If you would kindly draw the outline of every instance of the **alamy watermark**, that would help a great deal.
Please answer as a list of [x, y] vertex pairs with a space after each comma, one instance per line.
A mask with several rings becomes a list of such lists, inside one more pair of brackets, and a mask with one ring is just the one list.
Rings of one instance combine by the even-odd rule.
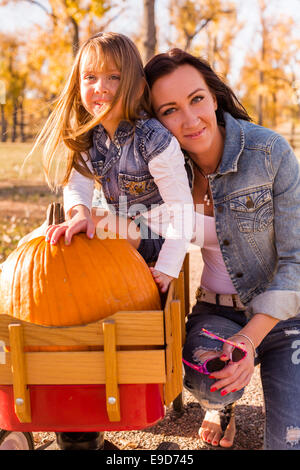
[[[116, 238], [116, 232], [123, 238], [128, 238], [135, 240], [140, 238], [147, 239], [156, 239], [160, 236], [169, 240], [191, 240], [199, 246], [203, 246], [204, 236], [204, 226], [203, 219], [195, 218], [195, 208], [193, 204], [154, 204], [148, 207], [142, 204], [136, 204], [126, 208], [126, 197], [122, 196], [120, 205], [109, 204], [105, 207], [93, 207], [99, 219], [96, 229], [97, 236], [102, 239], [107, 238]], [[204, 204], [199, 204], [196, 208], [196, 212], [204, 215]]]
[[5, 346], [5, 342], [1, 340], [0, 343], [0, 364], [5, 364], [6, 362], [6, 357]]
[[296, 349], [295, 350], [292, 355], [292, 363], [296, 365], [300, 364], [300, 340], [294, 340], [292, 344], [292, 349]]

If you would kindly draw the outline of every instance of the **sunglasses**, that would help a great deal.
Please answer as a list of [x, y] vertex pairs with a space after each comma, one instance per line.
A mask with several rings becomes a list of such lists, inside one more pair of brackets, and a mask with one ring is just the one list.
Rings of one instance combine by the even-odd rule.
[[208, 375], [212, 373], [212, 372], [216, 372], [223, 369], [230, 361], [234, 362], [238, 362], [246, 357], [248, 351], [241, 346], [241, 345], [220, 337], [209, 331], [203, 328], [202, 327], [202, 331], [213, 338], [218, 340], [224, 343], [226, 343], [234, 347], [234, 348], [230, 354], [230, 360], [224, 361], [221, 360], [220, 357], [217, 357], [206, 360], [202, 365], [196, 365], [191, 363], [182, 358], [182, 360], [185, 364], [203, 374]]

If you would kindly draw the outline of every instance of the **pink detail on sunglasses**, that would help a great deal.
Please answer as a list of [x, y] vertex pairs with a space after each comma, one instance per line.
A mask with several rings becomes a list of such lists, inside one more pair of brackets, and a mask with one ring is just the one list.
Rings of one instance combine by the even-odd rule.
[[[193, 364], [189, 362], [182, 358], [183, 363], [184, 363], [195, 370], [205, 375], [211, 375], [211, 373], [220, 370], [226, 366], [229, 361], [221, 361], [219, 356], [215, 356], [217, 357], [207, 359], [204, 363], [199, 365]], [[202, 327], [202, 331], [206, 334], [222, 342], [230, 345], [234, 348], [230, 355], [230, 361], [237, 362], [245, 358], [247, 354], [247, 350], [242, 347], [241, 345], [220, 337], [209, 331], [203, 328]], [[234, 361], [232, 355], [235, 349], [239, 351], [242, 357]], [[227, 357], [224, 353], [221, 357]], [[207, 369], [208, 364], [211, 370]], [[216, 367], [216, 362], [218, 362], [218, 366]], [[224, 362], [221, 365], [220, 362]], [[213, 370], [214, 366], [216, 369]]]
[[[213, 338], [228, 344], [234, 347], [235, 348], [239, 349], [244, 352], [245, 356], [244, 356], [245, 358], [247, 354], [247, 350], [240, 345], [245, 343], [240, 343], [238, 344], [234, 342], [224, 338], [220, 337], [215, 334], [204, 328], [202, 328], [202, 331]], [[223, 357], [223, 356], [224, 355], [220, 356]]]

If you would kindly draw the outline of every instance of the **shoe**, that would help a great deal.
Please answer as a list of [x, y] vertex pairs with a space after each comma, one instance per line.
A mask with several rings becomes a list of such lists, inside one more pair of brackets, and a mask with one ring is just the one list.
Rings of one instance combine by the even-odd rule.
[[62, 432], [56, 432], [57, 444], [61, 451], [62, 450], [102, 450], [104, 446], [104, 432], [72, 432], [68, 433]]

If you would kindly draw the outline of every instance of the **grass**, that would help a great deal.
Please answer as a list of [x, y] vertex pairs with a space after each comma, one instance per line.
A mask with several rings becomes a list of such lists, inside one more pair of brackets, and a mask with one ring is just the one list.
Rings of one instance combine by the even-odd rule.
[[53, 202], [62, 200], [61, 193], [57, 194], [51, 192], [45, 180], [41, 162], [41, 152], [36, 152], [24, 163], [25, 158], [32, 148], [32, 144], [26, 143], [0, 143], [0, 263], [4, 261], [9, 254], [16, 248], [20, 239], [25, 235], [41, 224], [45, 218], [48, 205]]
[[29, 153], [32, 147], [32, 144], [26, 143], [0, 143], [0, 181], [13, 180], [25, 180], [39, 182], [44, 182], [43, 171], [41, 161], [41, 152], [36, 151], [33, 156], [29, 158], [25, 165], [23, 167], [24, 160]]

